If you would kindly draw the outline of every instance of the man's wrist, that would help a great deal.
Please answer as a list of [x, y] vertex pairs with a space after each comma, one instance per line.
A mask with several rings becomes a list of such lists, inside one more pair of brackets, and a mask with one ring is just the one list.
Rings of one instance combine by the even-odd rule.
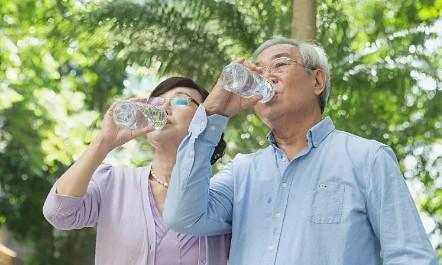
[[204, 108], [206, 112], [207, 116], [210, 116], [215, 114], [222, 115], [227, 117], [227, 115], [218, 110], [219, 109], [215, 106], [212, 106], [203, 104]]

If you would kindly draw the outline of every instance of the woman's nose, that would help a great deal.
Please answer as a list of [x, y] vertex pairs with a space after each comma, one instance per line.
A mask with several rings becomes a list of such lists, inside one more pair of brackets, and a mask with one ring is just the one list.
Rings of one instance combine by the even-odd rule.
[[169, 100], [166, 100], [164, 104], [163, 103], [162, 107], [166, 112], [169, 116], [170, 115], [172, 110], [171, 105]]

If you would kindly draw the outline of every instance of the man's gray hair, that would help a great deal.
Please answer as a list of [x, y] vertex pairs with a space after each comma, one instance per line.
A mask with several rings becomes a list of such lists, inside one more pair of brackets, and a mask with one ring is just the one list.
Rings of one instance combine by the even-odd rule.
[[277, 37], [268, 40], [263, 43], [257, 48], [253, 54], [253, 63], [256, 59], [259, 54], [260, 54], [266, 49], [270, 47], [275, 45], [286, 44], [292, 45], [296, 47], [300, 53], [303, 59], [305, 68], [310, 69], [322, 69], [325, 73], [326, 82], [325, 83], [325, 87], [319, 98], [321, 113], [325, 111], [327, 100], [329, 96], [331, 88], [330, 69], [327, 56], [323, 48], [315, 44], [281, 37]]

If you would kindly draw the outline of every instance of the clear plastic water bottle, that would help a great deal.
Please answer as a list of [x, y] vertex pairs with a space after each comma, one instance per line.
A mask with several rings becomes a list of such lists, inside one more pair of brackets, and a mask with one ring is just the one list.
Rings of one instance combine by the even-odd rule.
[[265, 103], [271, 100], [275, 93], [272, 82], [263, 76], [254, 72], [250, 70], [242, 64], [234, 62], [224, 67], [221, 76], [221, 82], [223, 86], [226, 90], [244, 97], [249, 97], [261, 94], [262, 98], [259, 102]]
[[127, 101], [121, 101], [116, 104], [113, 110], [113, 120], [116, 125], [121, 128], [134, 129], [147, 127], [149, 125], [158, 130], [162, 129], [165, 125], [167, 121], [167, 114], [165, 110], [160, 106], [152, 105], [150, 104], [125, 100]]

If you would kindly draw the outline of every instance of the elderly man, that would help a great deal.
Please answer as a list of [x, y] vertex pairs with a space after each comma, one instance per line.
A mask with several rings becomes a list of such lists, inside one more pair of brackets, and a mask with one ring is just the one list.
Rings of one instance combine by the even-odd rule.
[[[243, 98], [226, 91], [218, 84], [194, 116], [188, 135], [181, 144], [169, 189], [164, 214], [165, 221], [174, 229], [184, 233], [213, 235], [232, 231], [230, 263], [236, 265], [274, 264], [279, 265], [377, 265], [381, 264], [426, 265], [438, 265], [434, 252], [425, 232], [417, 211], [398, 166], [395, 155], [389, 147], [376, 141], [366, 139], [335, 129], [331, 118], [322, 117], [330, 89], [330, 78], [327, 56], [319, 46], [293, 40], [280, 38], [267, 41], [258, 48], [254, 55], [254, 64], [245, 64], [251, 69], [261, 73], [273, 82], [276, 92], [272, 100], [265, 104], [258, 102], [259, 97]], [[229, 118], [242, 109], [252, 108], [271, 130], [267, 137], [270, 145], [251, 154], [237, 156], [217, 174], [211, 178], [210, 157]]]

